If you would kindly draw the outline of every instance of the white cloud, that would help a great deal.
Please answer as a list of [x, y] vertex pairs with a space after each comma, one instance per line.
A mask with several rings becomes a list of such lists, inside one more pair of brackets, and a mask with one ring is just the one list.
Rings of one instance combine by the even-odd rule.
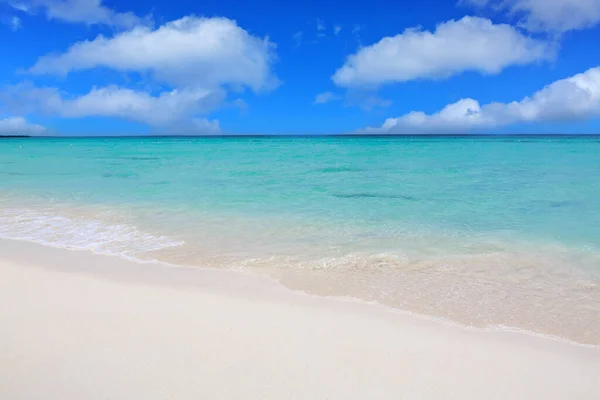
[[41, 135], [46, 133], [47, 129], [41, 125], [33, 124], [28, 123], [23, 117], [8, 117], [0, 120], [0, 135]]
[[183, 86], [200, 87], [212, 89], [222, 85], [247, 86], [257, 91], [273, 88], [279, 81], [272, 75], [271, 66], [275, 58], [273, 45], [267, 38], [263, 39], [251, 35], [231, 20], [224, 18], [201, 18], [190, 16], [167, 23], [155, 30], [139, 26], [130, 31], [120, 33], [111, 38], [100, 36], [93, 40], [75, 43], [65, 53], [56, 55], [52, 54], [41, 57], [29, 71], [34, 74], [52, 74], [65, 75], [73, 71], [104, 67], [120, 71], [151, 72], [156, 79], [176, 87]]
[[319, 39], [325, 37], [326, 35], [325, 30], [326, 32], [326, 27], [324, 23], [321, 19], [317, 19], [316, 25], [317, 33], [317, 38]]
[[361, 108], [366, 111], [370, 111], [377, 108], [384, 108], [388, 107], [392, 104], [391, 100], [382, 98], [374, 92], [370, 91], [353, 90], [349, 90], [346, 94], [345, 101], [347, 105], [353, 106], [357, 106]]
[[297, 31], [292, 37], [295, 42], [296, 46], [300, 46], [301, 45], [303, 36], [303, 32], [301, 31]]
[[[276, 58], [274, 45], [268, 40], [253, 36], [227, 18], [201, 18], [190, 16], [166, 24], [156, 29], [140, 26], [108, 38], [101, 35], [93, 40], [76, 43], [63, 53], [44, 56], [28, 71], [33, 74], [49, 74], [64, 75], [77, 71], [103, 67], [124, 72], [135, 72], [150, 78], [152, 87], [169, 87], [160, 93], [136, 90], [112, 85], [92, 88], [88, 93], [75, 95], [63, 92], [56, 88], [42, 88], [27, 84], [9, 86], [0, 92], [0, 98], [7, 109], [18, 114], [39, 113], [67, 118], [102, 117], [126, 119], [150, 125], [154, 132], [185, 134], [220, 133], [219, 122], [202, 117], [217, 108], [229, 104], [226, 100], [228, 92], [239, 92], [249, 88], [257, 92], [273, 89], [279, 82], [272, 72], [272, 65]], [[245, 103], [239, 99], [230, 104], [244, 109]]]
[[27, 13], [31, 13], [30, 9], [29, 8], [26, 4], [22, 3], [14, 2], [9, 2], [9, 5], [16, 10], [21, 11]]
[[16, 16], [12, 16], [9, 20], [9, 23], [8, 23], [11, 30], [16, 32], [17, 31], [22, 27], [22, 23], [20, 18]]
[[357, 106], [367, 111], [370, 111], [379, 107], [383, 108], [388, 107], [392, 104], [391, 100], [384, 99], [369, 91], [348, 91], [344, 96], [331, 92], [324, 92], [317, 95], [314, 100], [313, 104], [317, 105], [324, 104], [334, 101], [344, 100], [346, 106]]
[[239, 109], [242, 113], [244, 113], [248, 111], [249, 106], [243, 99], [239, 98], [234, 100], [229, 104], [234, 107]]
[[173, 134], [178, 135], [215, 135], [223, 133], [218, 120], [210, 120], [202, 118], [193, 118], [192, 120], [177, 124], [174, 124], [167, 127], [168, 130], [158, 130], [157, 133]]
[[490, 7], [497, 10], [506, 10], [511, 14], [520, 17], [520, 26], [532, 31], [548, 31], [561, 32], [592, 27], [600, 22], [600, 0], [461, 0], [461, 2], [473, 5], [479, 7]]
[[151, 133], [154, 135], [162, 135], [166, 136], [173, 135], [218, 135], [223, 133], [218, 120], [211, 120], [203, 118], [194, 118], [186, 120], [179, 121], [163, 126], [154, 126]]
[[333, 101], [341, 99], [341, 96], [335, 94], [331, 92], [324, 92], [317, 95], [314, 101], [314, 104], [324, 104]]
[[412, 112], [401, 117], [388, 119], [380, 128], [368, 128], [363, 131], [370, 133], [463, 133], [480, 129], [498, 127], [517, 123], [532, 122], [575, 121], [600, 116], [600, 67], [596, 67], [566, 79], [556, 81], [540, 90], [529, 97], [509, 103], [490, 103], [482, 106], [478, 101], [468, 98], [446, 106], [439, 112], [429, 115], [422, 112]]
[[370, 95], [365, 97], [360, 103], [358, 103], [360, 107], [368, 111], [375, 108], [382, 107], [382, 108], [389, 107], [392, 103], [392, 101], [388, 99], [383, 99], [378, 96], [374, 95]]
[[22, 84], [10, 87], [3, 92], [2, 97], [5, 107], [13, 111], [21, 113], [40, 113], [68, 118], [76, 118], [94, 116], [120, 118], [144, 123], [156, 127], [184, 126], [195, 125], [190, 123], [199, 114], [204, 114], [219, 106], [223, 102], [225, 95], [223, 91], [214, 92], [201, 89], [177, 89], [154, 96], [147, 93], [114, 86], [99, 88], [94, 88], [87, 94], [80, 96], [74, 96], [61, 93], [57, 88], [39, 88], [26, 84]]
[[435, 32], [424, 31], [418, 28], [407, 29], [403, 33], [393, 37], [385, 37], [375, 44], [362, 48], [355, 54], [349, 56], [344, 66], [337, 70], [332, 79], [338, 85], [344, 87], [374, 87], [384, 83], [408, 81], [421, 78], [432, 79], [449, 77], [466, 71], [475, 71], [486, 74], [497, 74], [505, 68], [514, 65], [522, 65], [553, 58], [554, 48], [546, 42], [527, 37], [511, 26], [504, 24], [493, 24], [490, 20], [477, 17], [465, 17], [457, 21], [453, 20], [437, 25]]
[[121, 13], [113, 10], [103, 5], [101, 0], [22, 0], [9, 3], [16, 10], [29, 13], [34, 13], [39, 10], [43, 11], [48, 19], [54, 19], [74, 23], [84, 23], [90, 25], [97, 24], [101, 24], [125, 29], [150, 22], [150, 18], [140, 18], [133, 13], [129, 12]]
[[326, 29], [324, 22], [320, 19], [318, 17], [316, 24], [317, 31], [325, 31]]
[[335, 36], [339, 36], [340, 33], [342, 29], [343, 28], [339, 25], [335, 25], [334, 28], [334, 32]]

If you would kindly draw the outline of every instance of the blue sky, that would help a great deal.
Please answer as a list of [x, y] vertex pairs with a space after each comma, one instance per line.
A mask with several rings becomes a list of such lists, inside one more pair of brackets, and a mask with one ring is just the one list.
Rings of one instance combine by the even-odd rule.
[[410, 2], [373, 1], [306, 1], [292, 3], [268, 0], [249, 2], [227, 0], [158, 2], [82, 0], [0, 0], [0, 46], [3, 56], [0, 65], [0, 134], [18, 133], [64, 135], [123, 134], [223, 134], [424, 133], [600, 133], [600, 51], [596, 50], [600, 35], [600, 0], [426, 0]]

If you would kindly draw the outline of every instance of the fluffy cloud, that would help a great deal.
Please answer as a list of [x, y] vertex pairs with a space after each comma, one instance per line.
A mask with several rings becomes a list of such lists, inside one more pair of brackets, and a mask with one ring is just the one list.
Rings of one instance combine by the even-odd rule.
[[548, 121], [571, 121], [582, 120], [596, 116], [600, 116], [600, 67], [596, 67], [566, 79], [557, 81], [545, 87], [531, 96], [511, 103], [492, 103], [481, 106], [478, 101], [469, 98], [460, 100], [445, 107], [439, 112], [429, 115], [422, 112], [412, 112], [401, 117], [388, 119], [380, 128], [367, 128], [364, 132], [373, 133], [401, 133], [405, 134], [420, 133], [460, 133], [485, 128], [492, 128], [516, 123]]
[[223, 91], [210, 91], [199, 89], [177, 89], [154, 96], [147, 93], [114, 86], [99, 88], [94, 88], [87, 94], [80, 96], [72, 96], [61, 93], [57, 88], [38, 88], [31, 85], [23, 84], [10, 87], [5, 90], [1, 97], [6, 108], [19, 113], [41, 113], [69, 118], [75, 118], [93, 116], [120, 118], [145, 123], [159, 128], [172, 127], [194, 127], [198, 125], [195, 121], [195, 117], [199, 114], [204, 114], [219, 106], [224, 99], [225, 95]]
[[165, 24], [155, 29], [145, 26], [138, 26], [110, 37], [99, 36], [93, 40], [77, 42], [62, 54], [52, 54], [40, 57], [35, 65], [27, 71], [32, 74], [66, 75], [72, 72], [97, 68], [109, 68], [117, 71], [138, 73], [169, 89], [157, 94], [112, 85], [93, 89], [88, 94], [76, 95], [64, 93], [55, 88], [41, 88], [28, 84], [15, 85], [4, 89], [0, 94], [0, 99], [8, 110], [22, 114], [38, 112], [67, 118], [94, 116], [118, 118], [141, 122], [152, 126], [155, 132], [168, 133], [204, 133], [211, 134], [220, 132], [219, 123], [199, 117], [225, 104], [228, 91], [238, 91], [248, 88], [258, 92], [274, 88], [279, 83], [271, 70], [275, 57], [275, 46], [267, 39], [253, 36], [227, 18], [203, 18], [189, 16]]
[[463, 0], [460, 2], [470, 4], [479, 7], [490, 7], [494, 9], [507, 10], [510, 14], [515, 15], [521, 18], [520, 25], [525, 28], [532, 31], [549, 31], [560, 32], [591, 27], [600, 22], [600, 0]]
[[555, 50], [548, 43], [525, 36], [510, 25], [500, 24], [493, 24], [490, 20], [476, 17], [465, 17], [458, 21], [452, 20], [438, 25], [434, 32], [424, 31], [417, 28], [409, 29], [394, 37], [385, 37], [375, 44], [362, 48], [355, 54], [349, 56], [345, 64], [335, 72], [332, 78], [337, 85], [345, 87], [364, 87], [375, 86], [385, 83], [406, 81], [422, 78], [432, 79], [448, 77], [468, 70], [488, 74], [494, 74], [511, 65], [523, 65], [552, 58]]
[[141, 26], [108, 38], [100, 36], [91, 41], [78, 42], [72, 46], [63, 54], [42, 56], [29, 71], [34, 74], [52, 74], [65, 75], [73, 71], [104, 67], [120, 71], [151, 72], [154, 78], [176, 87], [200, 87], [212, 89], [224, 85], [239, 87], [247, 86], [256, 91], [272, 88], [277, 84], [277, 79], [272, 75], [271, 66], [274, 59], [274, 46], [267, 38], [263, 39], [251, 35], [231, 20], [224, 18], [200, 18], [191, 16], [167, 23], [155, 30]]
[[339, 96], [331, 92], [324, 92], [317, 95], [314, 101], [314, 104], [324, 104], [332, 101], [341, 99], [341, 96]]
[[100, 24], [111, 26], [118, 28], [130, 28], [134, 26], [150, 22], [148, 18], [142, 19], [130, 12], [122, 13], [117, 12], [103, 5], [101, 0], [21, 0], [8, 3], [13, 7], [18, 10], [29, 13], [35, 13], [39, 11], [43, 11], [48, 19], [55, 19], [73, 23], [84, 23], [89, 25]]
[[7, 117], [9, 118], [0, 119], [0, 135], [41, 135], [47, 132], [46, 128], [40, 125], [32, 124], [28, 123], [23, 117]]

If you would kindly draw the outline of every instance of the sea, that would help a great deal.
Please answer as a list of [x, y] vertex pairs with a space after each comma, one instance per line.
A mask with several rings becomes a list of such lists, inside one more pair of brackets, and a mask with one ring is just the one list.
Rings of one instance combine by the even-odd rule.
[[600, 136], [519, 136], [166, 137], [108, 138], [0, 138], [0, 237], [123, 257], [141, 262], [156, 261], [177, 266], [239, 270], [271, 276], [292, 289], [323, 296], [351, 298], [475, 328], [488, 329], [516, 329], [590, 345], [600, 345]]

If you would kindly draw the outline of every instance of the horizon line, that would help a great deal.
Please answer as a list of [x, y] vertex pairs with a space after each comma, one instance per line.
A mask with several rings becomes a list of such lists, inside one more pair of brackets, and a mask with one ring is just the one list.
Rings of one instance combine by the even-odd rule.
[[105, 134], [95, 135], [0, 135], [0, 138], [26, 138], [41, 139], [45, 138], [52, 139], [75, 139], [98, 138], [203, 138], [285, 138], [293, 137], [300, 138], [323, 137], [358, 137], [362, 138], [371, 137], [377, 138], [390, 137], [583, 137], [591, 137], [600, 136], [600, 133], [485, 133], [463, 134], [357, 134], [346, 133], [342, 134], [216, 134], [204, 135], [200, 134], [196, 135], [176, 134], [170, 135], [158, 134], [130, 135], [132, 134], [116, 135]]
[[0, 135], [0, 139], [142, 139], [146, 138], [175, 139], [197, 139], [201, 138], [205, 139], [242, 138], [334, 138], [336, 137], [341, 138], [458, 138], [481, 137], [491, 138], [512, 137], [600, 137], [600, 133], [490, 133], [464, 134], [325, 134], [253, 134], [236, 134], [206, 135]]

